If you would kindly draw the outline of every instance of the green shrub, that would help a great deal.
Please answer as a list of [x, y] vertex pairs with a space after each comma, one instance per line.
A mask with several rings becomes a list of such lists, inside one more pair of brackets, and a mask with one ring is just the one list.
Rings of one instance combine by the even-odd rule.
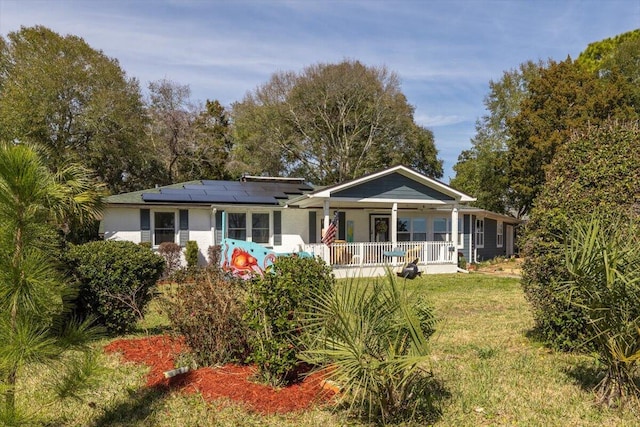
[[561, 285], [570, 278], [563, 253], [565, 235], [570, 223], [591, 217], [592, 213], [597, 210], [612, 218], [616, 217], [637, 218], [640, 189], [640, 150], [636, 149], [640, 142], [640, 128], [635, 124], [624, 124], [612, 122], [599, 127], [593, 127], [580, 134], [575, 134], [567, 144], [559, 148], [555, 158], [547, 170], [546, 182], [536, 202], [518, 245], [524, 257], [522, 285], [526, 297], [531, 305], [537, 331], [542, 339], [553, 347], [559, 349], [573, 349], [584, 347], [585, 335], [588, 319], [583, 307], [568, 304], [564, 294], [567, 290]]
[[243, 288], [243, 283], [237, 279], [223, 274], [221, 270], [216, 268], [209, 268], [198, 271], [190, 282], [175, 286], [168, 296], [164, 304], [173, 328], [176, 332], [184, 337], [198, 366], [210, 366], [221, 363], [234, 362], [244, 362], [248, 355], [247, 338], [250, 332], [243, 319], [246, 308], [245, 304], [246, 294]]
[[188, 268], [198, 267], [198, 262], [199, 250], [198, 245], [196, 241], [187, 241], [185, 255], [186, 260]]
[[76, 306], [79, 314], [84, 317], [91, 314], [96, 315], [100, 323], [113, 333], [123, 333], [129, 331], [134, 327], [137, 320], [142, 318], [146, 307], [154, 294], [154, 287], [163, 270], [164, 262], [162, 258], [145, 248], [130, 242], [109, 240], [92, 242], [77, 246], [72, 246], [67, 254], [70, 271], [79, 283], [79, 293]]
[[350, 411], [371, 421], [383, 423], [413, 420], [426, 421], [433, 413], [432, 381], [424, 366], [428, 361], [428, 337], [433, 334], [435, 322], [432, 307], [425, 299], [416, 299], [408, 293], [401, 290], [393, 273], [388, 271], [385, 281], [376, 280], [372, 283], [351, 280], [335, 288], [317, 294], [314, 299], [315, 315], [311, 316], [305, 328], [310, 339], [307, 350], [303, 351], [302, 356], [307, 362], [325, 367], [329, 378], [341, 387], [340, 401], [348, 406]]
[[601, 403], [611, 407], [628, 401], [637, 401], [640, 391], [634, 382], [634, 373], [640, 358], [640, 284], [640, 229], [636, 224], [625, 221], [610, 222], [594, 216], [591, 220], [572, 223], [564, 251], [570, 280], [566, 282], [564, 292], [571, 305], [581, 307], [587, 319], [587, 326], [584, 333], [599, 363], [607, 371], [596, 389]]
[[165, 268], [163, 278], [165, 279], [169, 277], [181, 268], [182, 262], [181, 264], [182, 249], [179, 245], [173, 242], [162, 242], [158, 248], [158, 252], [162, 257], [165, 261]]
[[273, 269], [260, 278], [250, 281], [246, 316], [246, 320], [253, 333], [251, 337], [251, 360], [257, 364], [261, 378], [270, 384], [277, 386], [295, 381], [298, 362], [297, 353], [303, 349], [301, 329], [305, 317], [311, 310], [311, 302], [314, 296], [331, 288], [335, 282], [331, 269], [321, 259], [303, 258], [295, 256], [277, 257], [273, 265]]

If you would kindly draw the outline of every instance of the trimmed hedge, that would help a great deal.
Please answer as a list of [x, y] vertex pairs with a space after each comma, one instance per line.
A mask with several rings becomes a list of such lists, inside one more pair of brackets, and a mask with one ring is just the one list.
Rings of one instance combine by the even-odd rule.
[[547, 180], [531, 214], [519, 245], [525, 258], [522, 283], [525, 296], [531, 305], [536, 325], [536, 329], [543, 341], [558, 349], [569, 350], [582, 346], [587, 338], [584, 334], [588, 321], [583, 309], [574, 305], [568, 305], [565, 297], [566, 289], [563, 285], [569, 278], [563, 251], [566, 232], [570, 223], [590, 218], [595, 211], [602, 213], [604, 218], [637, 220], [640, 209], [640, 149], [640, 129], [636, 123], [626, 124], [612, 122], [599, 127], [592, 127], [572, 138], [566, 145], [561, 147], [547, 172]]
[[139, 319], [143, 317], [146, 308], [154, 293], [155, 284], [162, 274], [165, 262], [163, 258], [149, 249], [131, 242], [130, 241], [97, 241], [71, 247], [66, 255], [71, 273], [79, 283], [79, 292], [76, 303], [77, 313], [82, 317], [95, 315], [99, 323], [112, 333], [124, 333], [132, 330]]

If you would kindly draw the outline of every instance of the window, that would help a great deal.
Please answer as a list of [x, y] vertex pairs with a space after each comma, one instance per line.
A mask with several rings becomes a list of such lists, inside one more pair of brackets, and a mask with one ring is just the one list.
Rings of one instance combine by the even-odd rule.
[[246, 213], [228, 213], [228, 237], [232, 239], [241, 240], [246, 240], [247, 236], [246, 223]]
[[476, 242], [476, 247], [481, 248], [485, 247], [484, 246], [484, 219], [480, 218], [476, 219], [476, 228], [475, 232], [476, 238], [475, 244]]
[[498, 220], [497, 224], [497, 228], [496, 243], [497, 247], [503, 247], [503, 222]]
[[159, 245], [164, 242], [175, 242], [175, 214], [172, 212], [154, 212], [154, 245]]
[[258, 243], [269, 243], [269, 213], [252, 213], [252, 229], [251, 231], [252, 241]]
[[411, 220], [408, 218], [398, 218], [397, 227], [397, 241], [411, 241], [410, 224]]
[[448, 222], [446, 218], [433, 218], [433, 235], [434, 241], [448, 241], [448, 231], [447, 222]]
[[427, 238], [426, 233], [426, 218], [399, 218], [397, 224], [397, 241], [426, 241]]
[[412, 241], [427, 241], [427, 224], [425, 218], [414, 218], [412, 222]]

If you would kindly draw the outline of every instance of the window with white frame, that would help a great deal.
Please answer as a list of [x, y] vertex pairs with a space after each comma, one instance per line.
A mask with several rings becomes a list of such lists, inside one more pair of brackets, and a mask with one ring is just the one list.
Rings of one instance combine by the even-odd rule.
[[175, 212], [154, 212], [154, 240], [153, 244], [157, 246], [165, 242], [175, 242]]
[[433, 237], [434, 241], [448, 241], [448, 224], [447, 218], [433, 218]]
[[228, 237], [232, 239], [243, 240], [247, 240], [247, 232], [246, 213], [229, 213], [227, 217], [228, 217], [228, 221], [227, 232]]
[[425, 218], [414, 218], [412, 222], [412, 241], [427, 241], [427, 223]]
[[411, 218], [398, 218], [397, 223], [397, 241], [411, 241]]
[[475, 238], [476, 247], [481, 248], [485, 247], [484, 246], [484, 219], [482, 218], [477, 218], [476, 221]]
[[252, 241], [258, 243], [269, 243], [269, 236], [270, 232], [269, 221], [269, 213], [251, 213], [252, 221], [252, 229], [251, 231]]
[[503, 247], [504, 238], [503, 235], [503, 230], [504, 226], [502, 221], [498, 221], [497, 223], [496, 246], [499, 247]]
[[427, 223], [425, 218], [399, 218], [397, 222], [397, 241], [426, 241], [427, 237]]

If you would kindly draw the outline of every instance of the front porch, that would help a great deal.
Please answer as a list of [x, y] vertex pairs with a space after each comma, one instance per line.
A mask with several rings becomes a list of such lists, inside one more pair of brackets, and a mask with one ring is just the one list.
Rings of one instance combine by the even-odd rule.
[[328, 264], [332, 266], [335, 275], [339, 278], [359, 276], [368, 277], [383, 275], [386, 267], [391, 267], [393, 271], [398, 271], [407, 263], [417, 260], [417, 264], [422, 274], [449, 273], [455, 273], [457, 269], [457, 252], [452, 242], [438, 241], [369, 242], [351, 242], [337, 241], [329, 247], [323, 243], [306, 244], [302, 245], [302, 250], [323, 259]]

